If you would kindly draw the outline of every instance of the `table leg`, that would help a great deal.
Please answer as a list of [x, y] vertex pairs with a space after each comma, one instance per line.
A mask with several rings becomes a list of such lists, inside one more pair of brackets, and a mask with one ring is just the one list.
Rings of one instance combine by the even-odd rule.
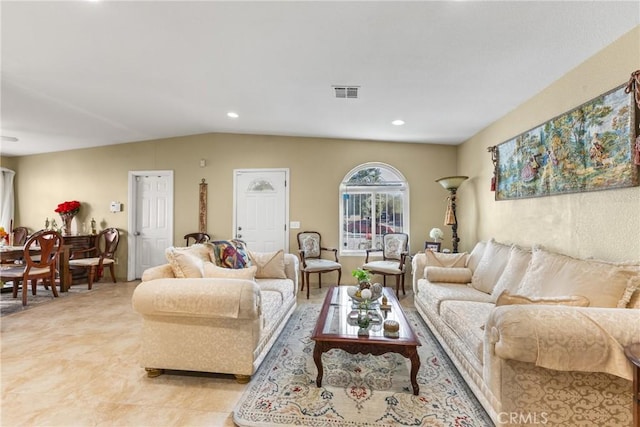
[[[323, 347], [320, 343], [316, 342], [314, 347], [314, 351], [313, 356], [315, 364], [317, 368], [318, 374], [316, 379], [316, 383], [317, 387], [321, 387], [323, 377], [323, 373], [322, 358], [321, 358], [323, 351]], [[308, 287], [308, 282], [307, 285]]]
[[59, 259], [60, 288], [60, 292], [67, 292], [71, 284], [71, 276], [69, 266], [69, 261], [71, 245], [63, 245], [63, 249]]
[[416, 347], [412, 347], [414, 348], [409, 349], [408, 354], [409, 358], [411, 361], [411, 366], [410, 377], [413, 390], [413, 394], [417, 396], [419, 393], [419, 386], [417, 382], [417, 374], [419, 370], [421, 364]]

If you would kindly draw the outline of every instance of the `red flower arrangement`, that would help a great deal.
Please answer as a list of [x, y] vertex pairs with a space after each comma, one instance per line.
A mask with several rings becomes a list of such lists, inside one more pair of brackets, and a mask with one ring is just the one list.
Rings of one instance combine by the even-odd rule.
[[69, 215], [74, 215], [78, 213], [80, 209], [80, 205], [81, 205], [79, 201], [66, 201], [64, 202], [58, 205], [58, 206], [55, 210], [56, 213]]

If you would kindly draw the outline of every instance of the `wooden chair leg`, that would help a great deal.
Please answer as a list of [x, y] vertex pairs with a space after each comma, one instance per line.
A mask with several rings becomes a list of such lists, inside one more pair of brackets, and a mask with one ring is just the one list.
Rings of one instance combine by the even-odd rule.
[[32, 295], [36, 296], [37, 286], [37, 279], [32, 279], [31, 282]]
[[319, 289], [321, 289], [321, 281], [322, 273], [318, 273], [319, 279]]
[[310, 282], [309, 277], [310, 279], [310, 274], [309, 272], [305, 272], [306, 277], [307, 293], [307, 299], [309, 299], [310, 286]]
[[301, 271], [301, 291], [304, 291], [305, 285], [305, 272], [303, 271]]
[[17, 298], [18, 289], [20, 284], [20, 281], [14, 279], [13, 282], [13, 294], [12, 292], [13, 298]]
[[90, 290], [92, 289], [92, 285], [96, 272], [96, 268], [95, 266], [91, 266], [89, 271], [88, 274], [88, 289]]
[[27, 305], [27, 296], [28, 280], [26, 279], [22, 281], [22, 305], [25, 306]]
[[109, 265], [110, 271], [113, 282], [113, 283], [117, 283], [115, 276], [115, 271], [114, 264], [112, 263], [110, 264]]
[[59, 296], [57, 290], [55, 282], [55, 275], [56, 275], [55, 271], [53, 271], [50, 278], [50, 282], [52, 290], [54, 297], [58, 297]]
[[400, 295], [399, 291], [400, 289], [400, 275], [396, 275], [396, 296], [399, 297]]
[[341, 278], [341, 270], [342, 269], [338, 270], [338, 277], [337, 286], [340, 286]]

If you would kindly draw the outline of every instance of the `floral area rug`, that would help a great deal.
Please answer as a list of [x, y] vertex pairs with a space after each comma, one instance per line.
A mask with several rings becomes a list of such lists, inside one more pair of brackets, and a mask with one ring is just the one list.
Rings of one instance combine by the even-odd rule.
[[409, 360], [395, 353], [376, 356], [358, 354], [354, 356], [336, 348], [323, 354], [324, 377], [322, 387], [316, 387], [317, 370], [313, 358], [314, 343], [310, 338], [320, 311], [320, 305], [302, 305], [295, 312], [267, 357], [252, 379], [246, 391], [234, 409], [234, 422], [241, 426], [363, 426], [385, 425], [402, 426], [492, 426], [492, 422], [416, 311], [407, 310], [406, 314], [422, 344], [418, 347], [421, 365], [417, 378], [421, 393], [416, 397], [411, 392]]

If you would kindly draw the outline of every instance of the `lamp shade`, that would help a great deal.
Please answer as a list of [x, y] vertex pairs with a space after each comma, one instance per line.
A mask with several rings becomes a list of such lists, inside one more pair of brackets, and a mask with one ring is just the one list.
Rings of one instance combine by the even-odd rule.
[[448, 177], [444, 177], [435, 181], [447, 190], [456, 189], [460, 186], [462, 182], [469, 178], [466, 176], [452, 176]]

